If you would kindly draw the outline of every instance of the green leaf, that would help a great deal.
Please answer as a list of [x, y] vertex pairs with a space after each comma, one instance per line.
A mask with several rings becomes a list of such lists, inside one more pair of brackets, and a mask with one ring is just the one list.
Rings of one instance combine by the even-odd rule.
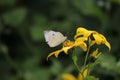
[[0, 44], [0, 54], [1, 52], [6, 54], [7, 52], [8, 54], [8, 49], [6, 45], [2, 44]]
[[120, 66], [120, 59], [117, 63], [117, 67], [118, 69], [117, 71], [120, 75], [120, 68], [119, 70]]
[[109, 70], [117, 71], [118, 70], [117, 65], [117, 63], [115, 57], [114, 57], [109, 54], [110, 55], [105, 54], [101, 56], [98, 58], [98, 61], [100, 61], [100, 65], [105, 68]]
[[6, 25], [17, 26], [19, 26], [24, 20], [26, 16], [27, 10], [24, 8], [18, 8], [16, 9], [15, 9], [11, 11], [7, 12], [3, 14], [3, 19]]
[[33, 20], [34, 24], [41, 25], [45, 27], [47, 23], [47, 27], [48, 25], [46, 16], [42, 15], [35, 14], [34, 16], [33, 14]]
[[34, 71], [26, 71], [24, 77], [25, 75], [25, 80], [50, 80], [50, 74], [51, 74], [49, 69], [47, 68], [43, 68], [39, 69], [35, 69]]
[[43, 39], [44, 37], [44, 28], [39, 25], [32, 25], [30, 29], [32, 39], [34, 40], [32, 41], [39, 41]]
[[100, 7], [99, 9], [96, 4], [96, 0], [72, 0], [75, 7], [84, 14], [89, 15], [98, 16], [99, 18], [103, 16], [103, 14], [101, 10], [100, 11]]
[[23, 65], [24, 69], [27, 69], [32, 70], [37, 67], [37, 66], [39, 62], [39, 58], [37, 57], [32, 57], [34, 58], [30, 58], [26, 59], [26, 62], [25, 60]]
[[78, 60], [76, 55], [73, 55], [72, 58], [74, 62], [74, 64], [77, 64], [77, 60]]
[[79, 67], [77, 63], [78, 58], [77, 57], [74, 53], [72, 55], [72, 59], [75, 65], [79, 72]]
[[58, 60], [54, 59], [53, 62], [53, 63], [50, 69], [53, 74], [55, 75], [59, 75], [60, 74], [62, 70], [62, 66], [60, 62]]
[[50, 29], [49, 22], [48, 24], [46, 16], [42, 15], [35, 14], [34, 16], [33, 14], [33, 25], [30, 26], [30, 30], [31, 36], [34, 42], [35, 40], [36, 42], [44, 39], [44, 30], [48, 29], [48, 26]]

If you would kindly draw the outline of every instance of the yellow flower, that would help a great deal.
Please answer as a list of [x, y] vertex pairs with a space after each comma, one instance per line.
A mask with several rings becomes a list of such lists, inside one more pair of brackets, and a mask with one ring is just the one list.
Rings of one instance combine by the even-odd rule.
[[90, 38], [93, 37], [93, 39], [91, 39], [91, 45], [90, 43], [91, 46], [95, 44], [96, 42], [97, 45], [104, 44], [109, 48], [109, 51], [111, 49], [111, 45], [110, 44], [103, 35], [98, 33], [98, 32], [90, 30], [88, 30], [84, 28], [80, 27], [79, 29], [78, 27], [76, 34], [74, 38], [76, 40], [80, 38], [84, 38], [84, 41], [86, 41]]
[[62, 76], [62, 80], [77, 80], [72, 74], [64, 73], [66, 74], [62, 74], [61, 78]]
[[67, 54], [69, 49], [73, 48], [75, 46], [73, 44], [75, 43], [70, 41], [71, 40], [66, 40], [63, 45], [62, 49], [55, 51], [51, 53], [47, 56], [47, 61], [49, 57], [53, 55], [55, 55], [56, 59], [60, 53], [60, 52], [64, 51], [65, 54]]
[[98, 80], [98, 78], [95, 78], [95, 77], [88, 74], [88, 68], [84, 69], [81, 70], [84, 70], [80, 73], [79, 73], [77, 78], [71, 74], [66, 73], [62, 74], [61, 78], [63, 79], [61, 80]]
[[84, 77], [85, 79], [88, 75], [88, 69], [87, 68], [83, 70], [82, 73], [79, 73], [78, 78], [76, 78], [71, 74], [67, 74], [69, 73], [62, 74], [62, 76], [61, 76], [63, 80], [84, 80]]
[[74, 46], [80, 46], [78, 47], [82, 48], [83, 51], [87, 51], [87, 46], [85, 42], [83, 41], [86, 41], [86, 38], [82, 37], [84, 38], [77, 38], [75, 41]]
[[98, 32], [90, 30], [84, 29], [86, 28], [79, 27], [76, 32], [76, 35], [74, 37], [75, 41], [73, 42], [69, 40], [67, 40], [63, 43], [63, 47], [59, 50], [53, 52], [48, 55], [47, 60], [50, 56], [55, 55], [56, 59], [60, 53], [63, 52], [66, 54], [68, 54], [68, 50], [74, 47], [80, 47], [83, 51], [87, 51], [87, 46], [86, 41], [90, 40], [89, 41], [89, 45], [92, 46], [96, 43], [97, 45], [104, 44], [109, 48], [109, 51], [111, 49], [111, 45], [110, 44], [103, 35], [98, 33]]
[[47, 56], [47, 61], [49, 57], [53, 55], [55, 55], [56, 59], [60, 53], [64, 51], [65, 54], [68, 54], [68, 50], [74, 47], [80, 46], [78, 47], [81, 47], [85, 52], [87, 49], [87, 47], [86, 42], [85, 44], [83, 39], [78, 39], [74, 42], [70, 41], [71, 40], [67, 40], [63, 43], [63, 47], [59, 50], [55, 51], [51, 53]]
[[93, 33], [93, 36], [95, 40], [96, 44], [100, 45], [101, 44], [105, 44], [109, 49], [110, 50], [111, 49], [111, 45], [110, 44], [102, 34], [97, 33]]
[[79, 73], [78, 78], [78, 80], [84, 80], [84, 77], [85, 79], [88, 75], [88, 69], [87, 68], [85, 69], [81, 69], [81, 73]]
[[92, 52], [91, 56], [95, 57], [93, 58], [97, 58], [101, 55], [101, 51], [99, 54], [98, 49], [98, 47], [96, 50]]
[[74, 38], [75, 39], [81, 37], [87, 38], [86, 39], [87, 41], [88, 38], [91, 34], [92, 33], [95, 31], [88, 30], [84, 28], [81, 27], [77, 29], [76, 34]]

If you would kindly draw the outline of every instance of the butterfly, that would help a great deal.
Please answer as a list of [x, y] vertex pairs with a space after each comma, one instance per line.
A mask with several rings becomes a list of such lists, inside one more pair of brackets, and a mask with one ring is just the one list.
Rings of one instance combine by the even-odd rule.
[[45, 40], [50, 47], [55, 47], [64, 42], [67, 38], [67, 37], [62, 34], [62, 33], [51, 30], [45, 30], [44, 32]]

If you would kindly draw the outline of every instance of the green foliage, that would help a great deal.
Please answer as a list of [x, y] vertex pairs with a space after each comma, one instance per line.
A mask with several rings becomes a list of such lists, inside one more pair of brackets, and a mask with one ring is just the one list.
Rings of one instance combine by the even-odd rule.
[[20, 8], [10, 11], [7, 12], [3, 14], [3, 19], [6, 25], [15, 26], [17, 26], [21, 24], [24, 20], [27, 12], [25, 8]]
[[54, 60], [50, 69], [52, 73], [52, 74], [56, 75], [60, 75], [58, 74], [62, 72], [62, 66], [59, 61], [55, 60], [55, 62]]
[[45, 68], [41, 69], [43, 68], [39, 69], [37, 69], [33, 71], [28, 71], [30, 70], [26, 71], [25, 76], [25, 80], [49, 80], [50, 76], [50, 74], [49, 76], [50, 72], [49, 69]]
[[120, 67], [117, 62], [115, 58], [115, 57], [112, 56], [108, 54], [107, 55], [103, 55], [99, 58], [100, 64], [103, 68], [107, 68], [105, 69], [112, 71], [119, 73], [120, 73], [120, 71], [119, 67]]
[[103, 16], [103, 13], [100, 9], [96, 4], [96, 1], [94, 0], [88, 0], [90, 1], [86, 0], [72, 0], [75, 7], [79, 10], [84, 14], [87, 15], [93, 15], [98, 17], [98, 18]]
[[34, 41], [39, 41], [43, 39], [44, 35], [43, 32], [44, 34], [44, 28], [39, 26], [40, 25], [34, 25], [30, 28], [31, 32], [31, 36]]

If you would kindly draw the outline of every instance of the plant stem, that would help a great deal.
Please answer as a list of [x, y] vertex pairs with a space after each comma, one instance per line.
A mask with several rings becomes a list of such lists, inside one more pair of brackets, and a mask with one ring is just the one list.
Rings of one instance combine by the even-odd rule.
[[80, 71], [79, 67], [76, 63], [75, 65], [78, 70], [79, 71]]
[[88, 50], [87, 50], [85, 58], [83, 67], [85, 67], [88, 57], [88, 56], [90, 49], [90, 43], [88, 46]]
[[78, 71], [80, 71], [79, 67], [77, 63], [77, 57], [75, 53], [75, 49], [74, 47], [72, 55], [72, 59], [74, 63], [76, 68], [77, 68]]

